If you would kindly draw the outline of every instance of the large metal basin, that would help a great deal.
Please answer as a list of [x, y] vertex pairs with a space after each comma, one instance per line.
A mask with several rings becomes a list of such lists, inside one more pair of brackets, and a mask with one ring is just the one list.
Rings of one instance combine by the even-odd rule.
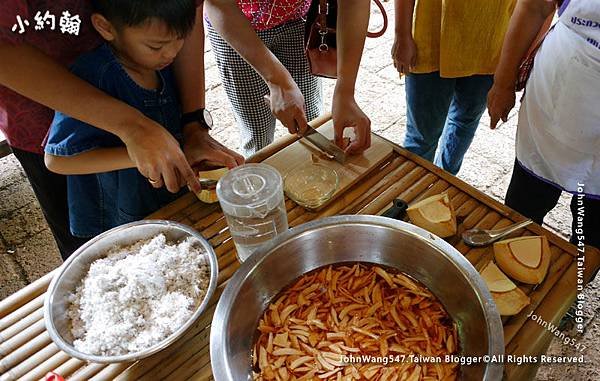
[[[240, 268], [230, 280], [219, 301], [212, 323], [210, 343], [212, 367], [215, 381], [237, 381], [249, 379], [251, 371], [251, 351], [258, 321], [268, 304], [280, 291], [302, 275], [321, 266], [344, 262], [361, 261], [393, 267], [410, 275], [424, 284], [438, 297], [458, 325], [461, 356], [472, 356], [499, 355], [504, 353], [503, 330], [500, 318], [492, 298], [483, 280], [473, 266], [459, 252], [446, 242], [411, 224], [383, 217], [354, 215], [331, 217], [307, 223], [284, 233], [252, 255]], [[500, 364], [481, 363], [474, 365], [461, 367], [461, 380], [501, 380], [503, 368]]]

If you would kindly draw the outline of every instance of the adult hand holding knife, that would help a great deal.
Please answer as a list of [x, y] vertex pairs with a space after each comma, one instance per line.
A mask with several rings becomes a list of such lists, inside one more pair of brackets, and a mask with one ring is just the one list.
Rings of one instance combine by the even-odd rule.
[[265, 102], [270, 108], [273, 114], [288, 130], [292, 134], [304, 134], [306, 131], [307, 122], [305, 110], [305, 100], [300, 90], [290, 77], [292, 83], [288, 88], [282, 87], [269, 87], [270, 94], [264, 96]]
[[[271, 103], [270, 97], [266, 95], [265, 100], [270, 106], [273, 113], [291, 133], [305, 138], [334, 159], [342, 164], [344, 163], [347, 154], [360, 154], [370, 147], [371, 142], [370, 129], [370, 121], [355, 102], [353, 96], [349, 99], [345, 97], [334, 97], [333, 117], [334, 127], [334, 143], [318, 132], [307, 123], [304, 109], [297, 106], [292, 102], [286, 105], [284, 101], [277, 107]], [[344, 130], [349, 127], [353, 129], [355, 138], [345, 147], [343, 134]], [[339, 98], [342, 98], [341, 102], [336, 102]]]

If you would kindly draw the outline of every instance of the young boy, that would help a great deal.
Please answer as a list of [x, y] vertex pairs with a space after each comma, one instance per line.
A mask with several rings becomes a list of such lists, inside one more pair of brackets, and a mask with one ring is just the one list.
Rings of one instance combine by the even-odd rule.
[[[195, 0], [95, 0], [91, 20], [94, 27], [106, 42], [94, 51], [82, 55], [72, 67], [73, 73], [112, 96], [127, 103], [163, 126], [180, 141], [182, 133], [180, 106], [174, 80], [169, 66], [183, 45], [183, 39], [194, 27], [196, 5]], [[163, 180], [142, 177], [130, 159], [124, 144], [117, 136], [89, 125], [66, 115], [57, 112], [47, 138], [45, 161], [51, 171], [67, 175], [70, 228], [73, 235], [84, 238], [89, 238], [118, 225], [140, 219], [173, 200], [181, 194], [171, 194], [164, 188], [158, 188]]]

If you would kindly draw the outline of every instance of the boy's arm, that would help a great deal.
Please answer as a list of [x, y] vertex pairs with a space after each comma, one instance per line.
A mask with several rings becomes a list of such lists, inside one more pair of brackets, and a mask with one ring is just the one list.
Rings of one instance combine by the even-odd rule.
[[199, 190], [200, 186], [177, 141], [167, 130], [132, 107], [104, 93], [71, 73], [62, 65], [36, 48], [28, 44], [14, 44], [0, 42], [0, 84], [5, 86], [24, 96], [48, 107], [62, 112], [82, 121], [117, 135], [126, 145], [130, 156], [141, 173], [146, 177], [163, 180], [170, 191], [175, 192], [179, 189], [178, 175], [183, 177], [193, 190]]
[[59, 156], [46, 153], [44, 158], [47, 168], [53, 172], [64, 175], [82, 175], [99, 173], [131, 168], [135, 167], [134, 163], [129, 157], [126, 147], [115, 147], [113, 148], [99, 148], [77, 154], [70, 156]]
[[395, 0], [395, 37], [392, 49], [392, 56], [394, 65], [400, 74], [408, 74], [412, 68], [416, 65], [417, 51], [416, 45], [412, 36], [413, 18], [415, 4], [415, 0]]
[[335, 132], [335, 141], [338, 146], [342, 146], [344, 128], [353, 128], [356, 138], [346, 149], [349, 154], [360, 153], [371, 146], [370, 121], [357, 104], [354, 97], [356, 81], [368, 28], [369, 16], [369, 6], [370, 0], [353, 0], [351, 1], [338, 1], [337, 28], [337, 67], [338, 75], [332, 101], [332, 114]]
[[550, 0], [519, 0], [510, 21], [504, 41], [500, 58], [494, 77], [494, 83], [488, 95], [488, 110], [491, 120], [490, 128], [494, 129], [500, 120], [506, 121], [509, 113], [515, 103], [515, 84], [518, 74], [519, 67], [522, 60], [534, 41], [545, 21], [556, 8], [554, 1]]

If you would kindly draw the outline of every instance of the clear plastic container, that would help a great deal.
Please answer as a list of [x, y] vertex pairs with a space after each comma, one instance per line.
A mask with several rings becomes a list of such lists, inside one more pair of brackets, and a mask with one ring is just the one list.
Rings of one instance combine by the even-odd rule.
[[248, 164], [237, 167], [231, 170], [219, 180], [216, 190], [221, 207], [226, 219], [235, 244], [239, 261], [243, 262], [259, 247], [272, 239], [278, 234], [288, 229], [288, 224], [283, 191], [283, 182], [280, 174], [274, 167], [262, 164]]

